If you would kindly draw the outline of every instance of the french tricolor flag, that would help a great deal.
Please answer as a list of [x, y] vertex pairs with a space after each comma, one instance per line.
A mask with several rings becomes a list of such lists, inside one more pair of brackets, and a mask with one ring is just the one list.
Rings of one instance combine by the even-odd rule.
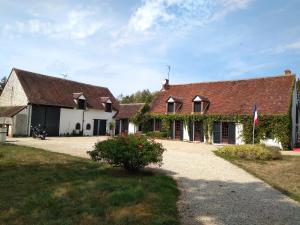
[[260, 124], [259, 123], [258, 112], [256, 107], [256, 103], [253, 108], [253, 123], [256, 125]]

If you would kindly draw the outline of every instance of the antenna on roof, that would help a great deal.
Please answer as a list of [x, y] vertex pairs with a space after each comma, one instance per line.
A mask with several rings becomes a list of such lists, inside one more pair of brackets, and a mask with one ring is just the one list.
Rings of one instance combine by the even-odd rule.
[[168, 69], [168, 81], [169, 79], [169, 73], [170, 75], [171, 66], [170, 65], [166, 65]]
[[66, 73], [61, 73], [61, 75], [63, 78], [67, 78], [68, 76], [68, 74]]

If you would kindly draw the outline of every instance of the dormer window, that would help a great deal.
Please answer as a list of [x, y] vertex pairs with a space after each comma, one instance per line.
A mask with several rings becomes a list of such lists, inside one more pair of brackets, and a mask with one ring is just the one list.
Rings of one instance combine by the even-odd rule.
[[78, 109], [80, 109], [85, 110], [86, 108], [86, 100], [84, 99], [78, 99]]
[[172, 97], [169, 97], [168, 101], [167, 99], [167, 113], [174, 113], [175, 109], [175, 102], [173, 98]]
[[112, 112], [112, 103], [108, 103], [107, 101], [106, 106], [106, 112]]
[[168, 102], [168, 104], [167, 109], [168, 107], [167, 112], [169, 113], [173, 113], [174, 111], [174, 102]]
[[107, 97], [102, 97], [101, 100], [105, 110], [105, 112], [112, 112], [112, 101]]
[[74, 100], [77, 105], [77, 109], [86, 110], [87, 104], [86, 99], [83, 94], [84, 93], [73, 93]]
[[196, 96], [193, 101], [194, 106], [194, 110], [192, 111], [197, 112], [201, 112], [202, 110], [202, 105], [201, 98], [198, 96]]
[[206, 97], [200, 96], [196, 96], [193, 100], [193, 109], [192, 111], [196, 113], [203, 113], [208, 110], [209, 105], [209, 101]]
[[182, 104], [182, 99], [177, 97], [170, 96], [167, 100], [166, 103], [166, 109], [167, 113], [177, 113], [181, 111], [182, 110], [183, 102]]

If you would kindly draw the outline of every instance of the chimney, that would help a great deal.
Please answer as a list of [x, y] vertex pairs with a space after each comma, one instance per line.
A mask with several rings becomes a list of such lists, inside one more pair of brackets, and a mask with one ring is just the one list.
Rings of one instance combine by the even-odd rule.
[[292, 71], [290, 69], [286, 69], [284, 72], [284, 75], [287, 76], [291, 76], [292, 75]]
[[170, 87], [169, 83], [169, 79], [165, 79], [165, 83], [163, 85], [163, 90], [168, 90]]

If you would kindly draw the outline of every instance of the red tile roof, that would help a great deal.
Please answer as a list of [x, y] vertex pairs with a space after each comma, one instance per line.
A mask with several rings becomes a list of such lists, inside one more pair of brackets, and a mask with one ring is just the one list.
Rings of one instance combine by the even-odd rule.
[[259, 78], [254, 79], [230, 81], [224, 81], [200, 83], [196, 83], [175, 85], [170, 85], [169, 89], [161, 91], [151, 104], [150, 112], [154, 114], [166, 114], [166, 101], [171, 95], [183, 99], [182, 109], [179, 113], [184, 114], [191, 114], [192, 110], [192, 101], [196, 95], [204, 96], [209, 100], [210, 104], [207, 114], [218, 114], [222, 115], [243, 114], [251, 114], [253, 106], [256, 103], [259, 114], [287, 114], [289, 110], [289, 105], [291, 98], [293, 85], [295, 80], [294, 74], [289, 76], [283, 76]]
[[0, 107], [0, 117], [12, 117], [24, 109], [27, 106], [13, 106], [9, 107]]
[[87, 101], [88, 108], [99, 109], [103, 110], [105, 109], [102, 102], [102, 97], [108, 97], [112, 102], [113, 107], [116, 111], [120, 108], [118, 103], [108, 88], [102, 87], [86, 84], [64, 79], [43, 75], [31, 72], [18, 69], [13, 69], [17, 75], [20, 82], [28, 98], [30, 104], [34, 104], [47, 105], [53, 106], [68, 107], [72, 108], [77, 106], [74, 101], [74, 93], [78, 97], [79, 94], [83, 94]]
[[132, 118], [139, 110], [143, 108], [145, 104], [143, 103], [133, 103], [131, 104], [120, 104], [119, 112], [116, 116], [116, 119], [125, 119]]

